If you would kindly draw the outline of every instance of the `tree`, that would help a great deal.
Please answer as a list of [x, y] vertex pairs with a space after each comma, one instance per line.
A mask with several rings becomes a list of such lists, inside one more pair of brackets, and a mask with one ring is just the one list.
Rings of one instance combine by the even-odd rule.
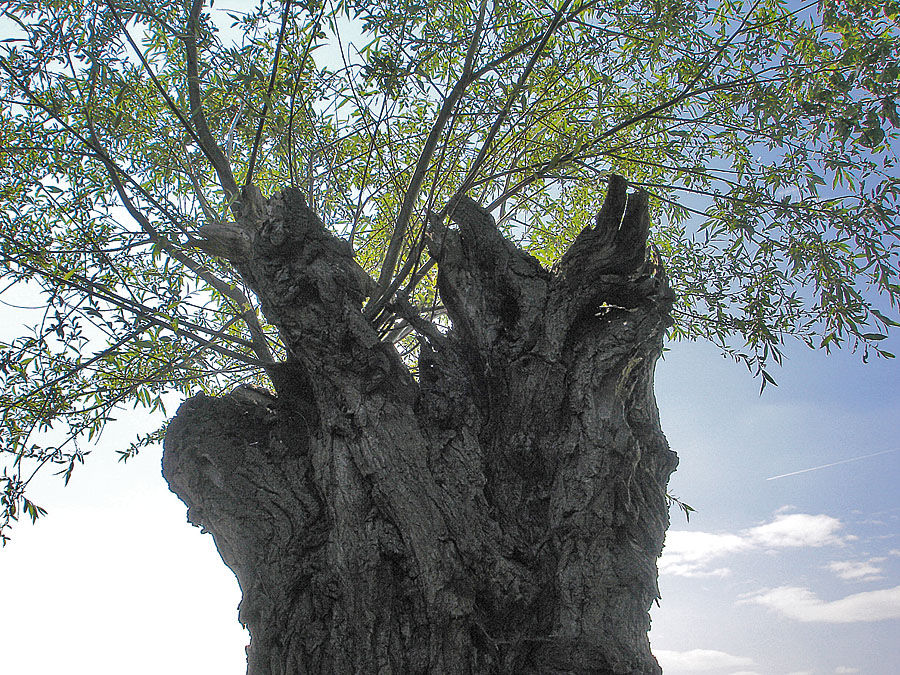
[[660, 431], [651, 378], [664, 338], [709, 338], [767, 383], [789, 335], [821, 349], [846, 344], [868, 356], [896, 323], [878, 302], [898, 300], [895, 155], [898, 81], [897, 4], [832, 2], [789, 7], [782, 3], [595, 3], [264, 2], [244, 13], [150, 1], [4, 3], [4, 17], [14, 28], [0, 60], [2, 99], [0, 257], [7, 290], [39, 295], [48, 306], [35, 329], [2, 346], [3, 523], [44, 512], [25, 492], [41, 468], [56, 467], [67, 481], [89, 443], [124, 404], [163, 410], [168, 391], [190, 396], [167, 426], [122, 450], [122, 459], [165, 437], [164, 476], [188, 506], [189, 520], [209, 530], [242, 587], [241, 621], [250, 629], [249, 672], [659, 672], [645, 636], [668, 514], [665, 485], [677, 461]]

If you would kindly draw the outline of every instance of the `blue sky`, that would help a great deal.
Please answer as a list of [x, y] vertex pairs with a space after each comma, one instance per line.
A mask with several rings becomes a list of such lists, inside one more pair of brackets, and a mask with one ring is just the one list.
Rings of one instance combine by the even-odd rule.
[[[758, 385], [742, 367], [718, 357], [709, 345], [677, 344], [658, 369], [657, 390], [663, 428], [682, 462], [669, 487], [698, 511], [688, 523], [675, 512], [660, 566], [661, 607], [652, 610], [651, 642], [666, 673], [794, 673], [895, 673], [900, 657], [900, 456], [897, 434], [900, 417], [899, 370], [896, 361], [875, 360], [863, 365], [859, 356], [843, 351], [829, 356], [797, 346], [776, 376], [780, 385], [758, 396]], [[868, 458], [772, 480], [766, 478], [879, 452]]]
[[[828, 356], [797, 347], [776, 375], [780, 385], [758, 396], [758, 384], [743, 367], [720, 357], [711, 345], [678, 343], [658, 366], [657, 390], [663, 426], [682, 463], [671, 484], [672, 491], [697, 509], [689, 523], [676, 511], [661, 564], [661, 606], [652, 610], [651, 643], [667, 674], [708, 673], [712, 675], [893, 674], [900, 657], [900, 481], [898, 364], [880, 359], [863, 366], [858, 355], [842, 352]], [[221, 561], [209, 537], [186, 524], [184, 507], [168, 490], [159, 473], [160, 449], [148, 449], [126, 466], [116, 463], [112, 451], [149, 420], [124, 414], [65, 490], [58, 479], [45, 478], [33, 496], [51, 512], [36, 525], [22, 524], [0, 556], [7, 621], [0, 640], [5, 672], [25, 675], [150, 673], [239, 675], [245, 673], [244, 648], [248, 638], [236, 620], [240, 594], [234, 577]], [[883, 451], [881, 455], [772, 481], [768, 477]]]

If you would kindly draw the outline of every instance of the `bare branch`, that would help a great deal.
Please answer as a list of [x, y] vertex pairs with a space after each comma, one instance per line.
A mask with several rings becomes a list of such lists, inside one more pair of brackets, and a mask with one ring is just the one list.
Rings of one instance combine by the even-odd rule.
[[196, 129], [196, 137], [198, 145], [210, 161], [226, 194], [229, 203], [233, 203], [239, 195], [238, 186], [225, 156], [210, 132], [203, 109], [200, 89], [199, 66], [197, 39], [200, 25], [199, 18], [204, 0], [193, 0], [189, 17], [187, 34], [184, 38], [186, 53], [188, 92], [191, 109], [191, 118]]
[[291, 5], [291, 0], [285, 0], [285, 4], [271, 71], [266, 97], [263, 102], [263, 106], [251, 152], [248, 170], [244, 182], [244, 186], [251, 185], [256, 162], [258, 150], [261, 142], [262, 134], [269, 106], [269, 101], [273, 92], [285, 33]]

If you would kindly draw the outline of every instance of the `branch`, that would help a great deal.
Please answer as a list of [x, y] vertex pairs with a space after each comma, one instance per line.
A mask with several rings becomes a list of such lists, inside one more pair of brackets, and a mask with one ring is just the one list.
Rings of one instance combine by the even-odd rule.
[[88, 125], [91, 138], [88, 144], [104, 165], [116, 191], [128, 212], [155, 244], [159, 245], [171, 257], [182, 264], [197, 276], [223, 295], [238, 303], [239, 312], [245, 323], [251, 336], [251, 347], [263, 363], [275, 362], [268, 347], [265, 334], [260, 325], [255, 311], [244, 294], [210, 272], [200, 263], [194, 260], [176, 247], [155, 228], [149, 220], [132, 202], [119, 178], [119, 172], [127, 176], [115, 163], [103, 147], [97, 136], [92, 122], [89, 117]]
[[186, 53], [188, 89], [192, 120], [196, 129], [198, 145], [210, 161], [229, 202], [233, 202], [239, 195], [238, 187], [226, 158], [211, 134], [203, 111], [199, 80], [197, 41], [197, 35], [199, 31], [199, 16], [204, 0], [193, 0], [189, 17], [187, 34], [184, 39]]
[[[377, 283], [377, 291], [380, 300], [388, 289], [407, 231], [412, 212], [422, 186], [427, 170], [445, 126], [452, 114], [454, 108], [468, 86], [474, 81], [473, 66], [476, 51], [480, 43], [487, 0], [482, 0], [472, 39], [468, 47], [462, 72], [457, 82], [444, 102], [435, 120], [415, 167], [395, 224]], [[366, 314], [371, 317], [373, 313], [367, 305]]]
[[[589, 2], [576, 8], [569, 17], [565, 16], [572, 0], [566, 0], [554, 15], [548, 28], [539, 36], [513, 49], [477, 70], [472, 70], [472, 51], [482, 27], [484, 4], [480, 10], [478, 24], [467, 54], [463, 75], [457, 85], [463, 87], [459, 92], [460, 98], [466, 86], [505, 61], [520, 53], [533, 44], [538, 46], [520, 76], [504, 107], [495, 119], [480, 150], [460, 188], [448, 202], [453, 203], [466, 192], [486, 157], [500, 128], [507, 117], [513, 103], [527, 81], [553, 34], [563, 22], [572, 16], [576, 16], [597, 3]], [[396, 279], [389, 283], [394, 271], [402, 243], [407, 233], [409, 219], [423, 179], [446, 119], [441, 120], [439, 115], [441, 126], [436, 134], [434, 126], [417, 165], [419, 182], [414, 184], [418, 174], [414, 174], [394, 230], [378, 283], [380, 294], [366, 309], [367, 316], [374, 317], [387, 303], [411, 269], [409, 261]], [[453, 96], [452, 92], [441, 111], [449, 118], [453, 105], [447, 105]], [[468, 82], [462, 83], [467, 70], [471, 71]], [[446, 206], [437, 217], [442, 217], [446, 210]], [[416, 256], [411, 252], [411, 259]]]
[[[140, 303], [126, 299], [100, 286], [89, 279], [78, 274], [72, 274], [67, 278], [25, 262], [19, 257], [12, 257], [0, 252], [3, 258], [26, 269], [39, 276], [108, 302], [114, 306], [133, 313], [149, 322], [172, 331], [178, 335], [189, 339], [205, 347], [250, 365], [263, 366], [268, 364], [251, 358], [247, 355], [219, 345], [198, 335], [196, 331], [203, 332], [218, 340], [224, 340], [252, 348], [253, 343], [240, 338], [181, 319], [178, 320], [178, 327], [173, 327], [170, 322], [153, 315], [155, 310]], [[38, 252], [24, 249], [29, 255], [38, 256]], [[182, 326], [192, 329], [186, 331]]]
[[270, 363], [274, 362], [263, 330], [258, 321], [255, 310], [241, 291], [212, 274], [200, 263], [194, 260], [178, 249], [155, 229], [146, 217], [136, 208], [113, 170], [107, 169], [118, 193], [130, 215], [134, 218], [153, 241], [166, 251], [168, 255], [185, 266], [198, 277], [225, 296], [238, 303], [239, 312], [247, 327], [251, 337], [251, 345], [254, 352], [263, 363]]
[[[151, 80], [164, 99], [167, 106], [178, 119], [182, 126], [195, 142], [213, 166], [229, 198], [238, 192], [226, 160], [210, 134], [201, 109], [199, 123], [195, 112], [193, 116], [197, 130], [196, 134], [183, 113], [174, 102], [161, 84], [141, 51], [136, 44], [122, 21], [112, 0], [108, 0], [108, 5], [115, 20], [138, 57]], [[194, 73], [196, 76], [196, 39], [190, 31], [186, 41], [194, 38]], [[191, 60], [189, 56], [188, 61], [189, 78], [189, 91], [191, 88]], [[199, 86], [197, 92], [197, 105], [191, 96], [191, 107], [196, 108], [199, 103]], [[229, 191], [228, 178], [233, 189]]]
[[[167, 210], [162, 206], [127, 174], [119, 168], [106, 152], [96, 135], [91, 118], [87, 119], [91, 139], [87, 139], [70, 126], [54, 111], [48, 108], [37, 99], [26, 84], [18, 82], [5, 60], [0, 57], [0, 65], [29, 98], [35, 101], [37, 105], [92, 151], [94, 156], [102, 162], [127, 210], [152, 240], [163, 248], [170, 255], [225, 296], [238, 302], [241, 312], [252, 338], [250, 343], [231, 337], [226, 338], [244, 344], [252, 348], [262, 361], [252, 365], [260, 365], [274, 362], [268, 347], [264, 332], [259, 324], [255, 312], [244, 294], [212, 274], [201, 265], [179, 250], [156, 230], [147, 218], [135, 206], [125, 191], [119, 177], [120, 173], [146, 195], [155, 206], [168, 216]], [[136, 302], [137, 309], [128, 306], [129, 301], [110, 293], [105, 299], [116, 306], [132, 311], [162, 326], [172, 329], [169, 324], [150, 315], [151, 310]], [[245, 356], [231, 350], [223, 350], [193, 334], [185, 333], [188, 337], [215, 350], [252, 364]], [[38, 275], [46, 275], [46, 271], [31, 267]], [[79, 288], [84, 292], [96, 294], [96, 290]], [[209, 330], [195, 324], [194, 329]], [[65, 284], [72, 285], [67, 279], [61, 279]]]
[[714, 55], [707, 59], [707, 60], [688, 84], [686, 84], [682, 91], [683, 94], [690, 91], [702, 77], [711, 65], [720, 58], [723, 52], [744, 29], [751, 16], [762, 0], [756, 0], [743, 18], [739, 25], [729, 36], [716, 51]]
[[279, 61], [291, 5], [291, 0], [285, 0], [285, 4], [271, 71], [266, 97], [263, 102], [263, 106], [253, 145], [252, 147], [248, 170], [245, 178], [244, 185], [251, 185], [265, 121], [278, 70]]
[[[287, 133], [287, 158], [290, 181], [292, 186], [296, 186], [294, 175], [292, 150], [293, 148], [293, 128], [295, 113], [295, 105], [300, 78], [305, 68], [309, 55], [311, 52], [312, 43], [318, 32], [319, 25], [325, 11], [326, 6], [324, 2], [318, 16], [312, 26], [309, 37], [304, 46], [304, 50], [299, 66], [296, 70], [294, 86], [291, 95]], [[304, 114], [311, 126], [312, 122], [306, 114], [304, 105]], [[312, 204], [312, 191], [310, 185], [310, 204]]]
[[96, 353], [86, 361], [79, 363], [64, 373], [48, 381], [42, 383], [36, 388], [20, 396], [12, 401], [7, 407], [13, 408], [25, 402], [28, 398], [57, 384], [71, 377], [88, 368], [95, 363], [116, 351], [118, 348], [139, 335], [148, 327], [145, 321], [136, 328], [102, 350]]
[[572, 0], [566, 0], [557, 11], [543, 35], [538, 46], [520, 76], [501, 111], [496, 117], [480, 149], [478, 154], [458, 191], [448, 203], [452, 202], [462, 194], [466, 192], [485, 159], [501, 126], [506, 119], [512, 106], [531, 74], [537, 62], [551, 37], [562, 22], [563, 15]]

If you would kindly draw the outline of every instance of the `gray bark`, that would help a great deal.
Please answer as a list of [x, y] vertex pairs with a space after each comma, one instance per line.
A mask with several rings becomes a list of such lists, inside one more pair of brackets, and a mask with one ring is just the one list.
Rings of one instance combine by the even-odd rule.
[[500, 235], [489, 214], [466, 197], [451, 206], [448, 226], [433, 223], [428, 246], [439, 264], [438, 288], [454, 328], [447, 333], [409, 315], [421, 343], [417, 378], [360, 312], [371, 282], [354, 261], [348, 246], [328, 233], [297, 191], [289, 189], [267, 201], [247, 193], [241, 237], [229, 232], [210, 244], [229, 257], [258, 295], [267, 319], [278, 328], [291, 357], [270, 370], [277, 395], [242, 388], [222, 397], [195, 396], [183, 404], [168, 429], [163, 464], [171, 488], [187, 503], [189, 521], [210, 531], [225, 562], [236, 574], [243, 593], [239, 617], [251, 633], [247, 671], [253, 675], [316, 673], [659, 673], [648, 642], [649, 607], [658, 594], [656, 564], [668, 522], [665, 485], [677, 462], [660, 429], [652, 378], [673, 300], [663, 270], [646, 249], [648, 222], [646, 194], [627, 194], [625, 180], [614, 176], [596, 224], [582, 231], [555, 269], [549, 271]]

